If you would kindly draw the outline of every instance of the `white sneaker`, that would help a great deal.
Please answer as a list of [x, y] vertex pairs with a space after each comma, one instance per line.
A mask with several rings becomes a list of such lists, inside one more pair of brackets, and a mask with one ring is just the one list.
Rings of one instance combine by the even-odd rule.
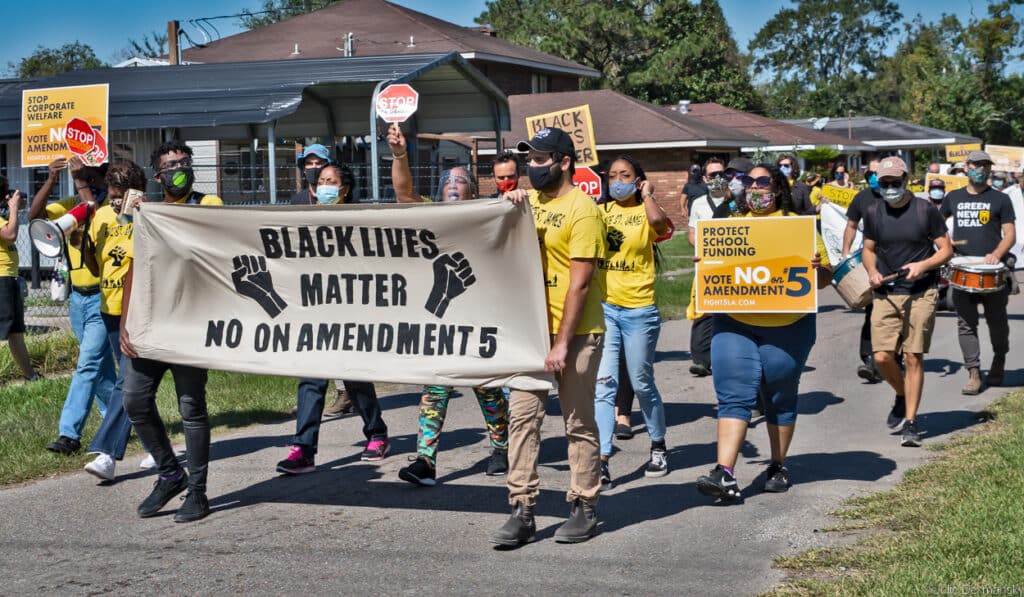
[[149, 470], [157, 467], [155, 460], [151, 454], [147, 453], [140, 463], [138, 468], [145, 470]]
[[111, 481], [115, 479], [115, 474], [116, 462], [111, 456], [104, 453], [100, 453], [93, 461], [85, 465], [84, 469], [89, 473], [103, 480]]

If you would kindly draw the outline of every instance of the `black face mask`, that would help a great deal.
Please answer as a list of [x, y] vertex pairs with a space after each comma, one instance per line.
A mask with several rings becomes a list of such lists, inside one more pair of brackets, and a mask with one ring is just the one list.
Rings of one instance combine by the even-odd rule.
[[310, 188], [314, 188], [317, 186], [319, 178], [323, 168], [319, 167], [315, 167], [311, 168], [306, 168], [304, 171], [304, 177]]
[[194, 172], [192, 168], [179, 168], [172, 171], [165, 171], [160, 174], [160, 180], [164, 190], [169, 196], [180, 199], [186, 196], [191, 190], [195, 180]]
[[555, 163], [550, 166], [532, 166], [528, 167], [528, 175], [533, 188], [545, 193], [556, 190], [557, 186], [561, 181], [561, 169], [559, 163]]

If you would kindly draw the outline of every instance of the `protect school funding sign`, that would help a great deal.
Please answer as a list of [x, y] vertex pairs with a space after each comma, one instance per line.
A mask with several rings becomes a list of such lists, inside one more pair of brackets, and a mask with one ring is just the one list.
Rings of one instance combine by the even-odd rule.
[[703, 313], [812, 313], [817, 311], [817, 292], [816, 275], [810, 261], [816, 251], [815, 217], [758, 217], [709, 220], [697, 223], [696, 252], [702, 257], [695, 266], [697, 311]]
[[[25, 90], [22, 94], [21, 167], [32, 167], [45, 166], [57, 158], [69, 158], [76, 153], [68, 146], [67, 125], [77, 118], [85, 121], [94, 131], [94, 136], [106, 140], [109, 136], [108, 114], [109, 84], [101, 84]], [[101, 159], [96, 160], [97, 165], [107, 159], [105, 148]]]

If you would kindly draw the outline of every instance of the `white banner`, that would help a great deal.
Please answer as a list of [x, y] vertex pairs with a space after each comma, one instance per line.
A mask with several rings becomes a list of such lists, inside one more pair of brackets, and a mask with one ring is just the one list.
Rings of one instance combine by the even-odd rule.
[[[829, 261], [833, 266], [838, 265], [841, 260], [841, 256], [843, 241], [843, 235], [847, 226], [846, 209], [830, 202], [823, 202], [820, 209], [821, 221], [821, 235], [828, 254]], [[851, 253], [860, 249], [863, 242], [860, 225], [851, 246]]]
[[530, 208], [499, 200], [407, 205], [284, 206], [262, 208], [145, 204], [134, 221], [135, 267], [127, 327], [139, 356], [167, 362], [246, 373], [379, 382], [544, 389], [553, 385], [542, 369], [550, 343], [539, 246]]

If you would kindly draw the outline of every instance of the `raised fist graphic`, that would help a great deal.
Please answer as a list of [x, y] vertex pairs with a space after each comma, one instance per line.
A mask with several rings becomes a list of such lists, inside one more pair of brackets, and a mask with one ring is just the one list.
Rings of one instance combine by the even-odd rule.
[[233, 267], [232, 278], [236, 291], [243, 296], [254, 299], [267, 313], [270, 317], [274, 318], [286, 308], [287, 304], [274, 290], [271, 275], [268, 270], [265, 257], [257, 256], [241, 255], [233, 258]]
[[451, 300], [462, 294], [470, 286], [476, 282], [471, 265], [462, 252], [457, 252], [451, 255], [445, 254], [438, 256], [433, 263], [434, 283], [431, 292], [425, 305], [427, 310], [438, 317], [443, 317]]
[[624, 234], [620, 231], [613, 228], [609, 228], [606, 235], [606, 239], [609, 251], [614, 253], [619, 251], [625, 239]]
[[117, 246], [107, 253], [111, 259], [115, 267], [121, 267], [123, 263], [124, 259], [127, 255], [126, 251], [123, 247]]

